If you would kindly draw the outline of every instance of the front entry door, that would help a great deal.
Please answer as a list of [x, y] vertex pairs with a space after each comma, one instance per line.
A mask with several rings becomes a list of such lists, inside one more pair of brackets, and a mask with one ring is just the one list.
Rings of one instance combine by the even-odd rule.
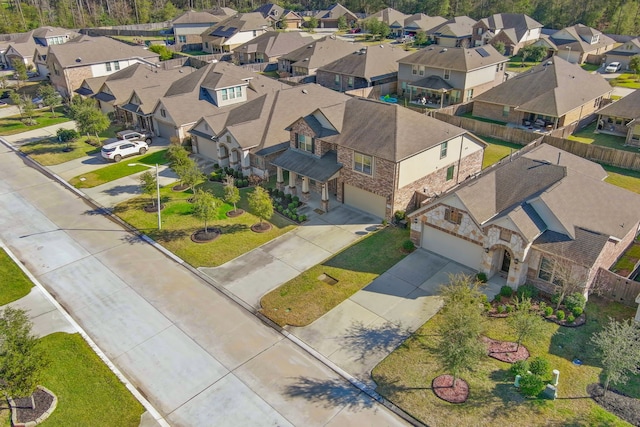
[[504, 253], [501, 267], [501, 271], [504, 272], [508, 273], [510, 268], [511, 259], [511, 255], [508, 251], [504, 250]]

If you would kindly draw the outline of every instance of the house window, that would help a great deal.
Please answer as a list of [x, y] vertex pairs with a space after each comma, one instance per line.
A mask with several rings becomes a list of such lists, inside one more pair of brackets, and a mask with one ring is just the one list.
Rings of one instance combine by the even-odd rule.
[[477, 28], [477, 35], [481, 35], [482, 33], [482, 28]]
[[160, 113], [162, 117], [166, 117], [166, 111], [165, 109], [161, 109], [160, 112]]
[[448, 181], [453, 179], [454, 172], [454, 168], [455, 168], [453, 165], [449, 167], [448, 166], [447, 171], [446, 180]]
[[186, 43], [186, 35], [179, 35], [178, 38], [178, 42], [181, 43]]
[[502, 116], [506, 117], [509, 116], [510, 108], [508, 105], [504, 105], [503, 108]]
[[106, 70], [107, 72], [111, 72], [112, 70], [111, 64], [112, 63], [109, 62], [105, 63]]
[[446, 69], [444, 71], [444, 77], [443, 75], [444, 80], [449, 80], [450, 78], [450, 70]]
[[413, 65], [412, 68], [412, 73], [413, 75], [417, 75], [418, 70], [418, 66], [417, 65]]
[[425, 68], [424, 66], [420, 66], [419, 69], [419, 74], [420, 76], [424, 76], [425, 72]]
[[455, 224], [461, 224], [462, 218], [462, 213], [461, 211], [457, 209], [452, 207], [448, 207], [445, 211], [445, 220]]
[[231, 137], [230, 135], [226, 135], [226, 142], [229, 144], [231, 144], [232, 140], [231, 141]]
[[223, 101], [224, 101], [228, 100], [227, 89], [222, 89], [221, 92], [221, 96]]
[[114, 69], [114, 70], [118, 71], [116, 70], [120, 70], [120, 68], [119, 61], [118, 63], [117, 61], [113, 63]]
[[313, 153], [314, 143], [314, 138], [310, 137], [301, 134], [297, 134], [297, 148], [301, 150], [307, 151]]
[[511, 239], [512, 232], [509, 230], [504, 229], [500, 229], [499, 239], [503, 241], [509, 242]]
[[365, 174], [372, 175], [372, 157], [367, 155], [355, 152], [354, 155], [354, 170]]
[[257, 36], [257, 32], [258, 31], [254, 30], [253, 30], [252, 34], [253, 32], [253, 37], [256, 37]]
[[231, 88], [227, 90], [228, 98], [231, 99], [235, 99], [235, 93], [234, 88]]
[[444, 158], [447, 154], [448, 144], [448, 140], [447, 142], [443, 142], [440, 146], [440, 159]]
[[354, 86], [354, 77], [350, 76], [349, 78], [348, 76], [348, 87], [353, 88]]
[[207, 42], [205, 42], [205, 48], [208, 49], [209, 49], [209, 43]]
[[552, 282], [554, 274], [554, 264], [553, 260], [546, 258], [542, 255], [539, 269], [538, 278], [548, 282]]
[[473, 89], [468, 89], [467, 92], [467, 100], [471, 100], [473, 97]]
[[242, 96], [242, 88], [243, 87], [239, 86], [235, 88], [235, 94], [236, 98], [241, 98]]
[[339, 86], [340, 84], [340, 76], [336, 74], [334, 78], [334, 82], [336, 86]]

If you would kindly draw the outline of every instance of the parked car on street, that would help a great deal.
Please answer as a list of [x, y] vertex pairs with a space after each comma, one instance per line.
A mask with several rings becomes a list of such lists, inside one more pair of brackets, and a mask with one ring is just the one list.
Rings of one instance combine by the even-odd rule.
[[110, 143], [103, 146], [101, 152], [102, 157], [110, 161], [119, 162], [122, 158], [135, 155], [142, 155], [146, 153], [148, 149], [148, 144], [144, 141], [136, 141], [120, 140], [115, 142]]
[[149, 131], [145, 130], [124, 130], [116, 133], [117, 138], [121, 140], [140, 141], [144, 141], [151, 146], [152, 141], [153, 133]]
[[612, 62], [605, 68], [605, 72], [610, 73], [615, 73], [621, 70], [621, 63], [619, 62]]

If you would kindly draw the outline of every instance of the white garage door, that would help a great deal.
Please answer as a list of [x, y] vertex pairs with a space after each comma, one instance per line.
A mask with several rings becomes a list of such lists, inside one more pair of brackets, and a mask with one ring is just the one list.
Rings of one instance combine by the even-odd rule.
[[191, 136], [197, 140], [198, 154], [213, 160], [217, 161], [217, 148], [215, 142], [199, 136]]
[[345, 204], [352, 206], [381, 218], [385, 218], [386, 206], [386, 199], [383, 197], [347, 184], [344, 184], [344, 200]]
[[477, 270], [480, 266], [483, 253], [483, 248], [480, 246], [448, 234], [439, 230], [423, 225], [421, 246], [426, 249], [464, 265]]
[[176, 136], [176, 133], [175, 128], [171, 125], [163, 122], [157, 121], [156, 120], [156, 124], [157, 128], [156, 131], [158, 135], [159, 136], [163, 138], [168, 139], [172, 137], [172, 136]]

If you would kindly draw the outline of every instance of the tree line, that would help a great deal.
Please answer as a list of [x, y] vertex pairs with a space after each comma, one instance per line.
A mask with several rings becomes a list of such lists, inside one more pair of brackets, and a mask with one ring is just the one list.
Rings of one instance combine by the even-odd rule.
[[[640, 0], [584, 0], [578, 3], [568, 0], [390, 0], [345, 0], [340, 3], [355, 13], [371, 14], [386, 7], [391, 7], [406, 14], [423, 13], [432, 16], [452, 17], [466, 15], [478, 20], [496, 13], [525, 13], [549, 28], [559, 29], [577, 23], [581, 23], [607, 33], [637, 35], [640, 31]], [[0, 34], [20, 32], [46, 25], [76, 28], [169, 21], [186, 10], [204, 10], [219, 7], [228, 7], [243, 12], [254, 10], [264, 2], [251, 0], [38, 0], [0, 0]], [[299, 0], [277, 1], [284, 8], [299, 11], [325, 9], [336, 2], [332, 0]]]

